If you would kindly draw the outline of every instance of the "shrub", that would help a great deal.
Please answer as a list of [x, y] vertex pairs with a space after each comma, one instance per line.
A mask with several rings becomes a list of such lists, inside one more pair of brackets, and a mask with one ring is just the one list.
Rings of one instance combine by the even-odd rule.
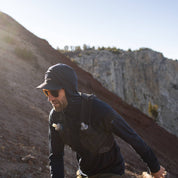
[[74, 63], [78, 65], [80, 63], [77, 61], [73, 58], [69, 59]]
[[21, 48], [17, 47], [17, 49], [16, 47], [14, 51], [16, 55], [17, 56], [22, 59], [29, 60], [35, 59], [36, 57], [31, 51], [25, 48]]
[[75, 46], [75, 53], [77, 51], [81, 51], [81, 47], [79, 46]]
[[15, 44], [15, 40], [11, 37], [9, 36], [5, 36], [3, 39], [6, 43], [11, 44]]
[[156, 121], [156, 120], [158, 116], [158, 105], [152, 105], [150, 101], [148, 107], [148, 112], [151, 117]]

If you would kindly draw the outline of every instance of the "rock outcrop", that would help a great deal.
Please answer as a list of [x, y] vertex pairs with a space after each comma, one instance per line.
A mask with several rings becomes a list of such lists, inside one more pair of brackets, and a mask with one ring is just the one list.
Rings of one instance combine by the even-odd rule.
[[155, 107], [155, 110], [150, 111], [150, 115], [153, 112], [152, 116], [160, 125], [170, 132], [178, 136], [178, 62], [170, 59], [165, 58], [161, 53], [154, 51], [150, 49], [145, 48], [135, 51], [128, 51], [118, 50], [116, 54], [107, 50], [86, 50], [75, 53], [70, 52], [66, 54], [81, 67], [85, 70], [91, 73], [97, 80], [101, 82], [104, 87], [116, 94], [129, 104], [139, 109], [146, 114], [149, 115], [149, 106]]

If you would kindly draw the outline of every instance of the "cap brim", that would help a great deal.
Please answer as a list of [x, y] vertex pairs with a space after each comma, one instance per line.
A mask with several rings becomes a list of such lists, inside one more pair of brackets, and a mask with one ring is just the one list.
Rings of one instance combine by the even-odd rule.
[[55, 90], [58, 90], [62, 88], [61, 86], [51, 83], [47, 83], [45, 80], [43, 83], [36, 87], [36, 88], [41, 89]]

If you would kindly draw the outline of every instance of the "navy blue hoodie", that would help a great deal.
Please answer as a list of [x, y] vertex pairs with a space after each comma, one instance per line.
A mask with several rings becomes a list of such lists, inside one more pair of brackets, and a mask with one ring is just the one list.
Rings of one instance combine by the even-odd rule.
[[[114, 134], [121, 138], [131, 145], [135, 150], [147, 164], [151, 171], [152, 172], [157, 172], [160, 168], [158, 161], [151, 149], [142, 139], [125, 121], [116, 111], [107, 104], [96, 97], [92, 97], [91, 116], [90, 115], [91, 122], [91, 128], [85, 123], [81, 120], [81, 109], [82, 97], [78, 93], [74, 93], [76, 94], [69, 97], [69, 93], [67, 96], [69, 102], [68, 106], [64, 112], [56, 112], [52, 109], [49, 116], [49, 139], [50, 155], [49, 157], [51, 169], [51, 174], [52, 178], [60, 178], [64, 177], [64, 164], [63, 160], [64, 150], [64, 145], [69, 145], [77, 154], [77, 158], [80, 164], [80, 168], [82, 172], [90, 176], [100, 173], [114, 173], [120, 175], [124, 174], [124, 161], [122, 156], [120, 150], [119, 146], [114, 139], [113, 134]], [[107, 134], [112, 137], [114, 141], [109, 149], [102, 152], [96, 151], [92, 151], [92, 149], [89, 145], [90, 139], [98, 146], [99, 142], [95, 142], [95, 139], [90, 136], [80, 137], [83, 132], [81, 124], [83, 124], [85, 130], [90, 132], [93, 131], [101, 132]], [[56, 130], [52, 125], [54, 123], [60, 125], [60, 129]], [[97, 135], [95, 135], [96, 141], [97, 139]]]

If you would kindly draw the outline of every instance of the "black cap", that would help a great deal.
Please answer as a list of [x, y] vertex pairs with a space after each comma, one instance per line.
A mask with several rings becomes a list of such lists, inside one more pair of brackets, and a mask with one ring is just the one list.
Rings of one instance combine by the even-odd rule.
[[48, 68], [47, 72], [45, 74], [45, 79], [43, 83], [36, 87], [38, 88], [52, 90], [58, 90], [62, 88], [69, 90], [76, 91], [77, 91], [77, 76], [74, 70], [69, 66], [68, 65], [59, 63], [59, 64], [54, 65]]

